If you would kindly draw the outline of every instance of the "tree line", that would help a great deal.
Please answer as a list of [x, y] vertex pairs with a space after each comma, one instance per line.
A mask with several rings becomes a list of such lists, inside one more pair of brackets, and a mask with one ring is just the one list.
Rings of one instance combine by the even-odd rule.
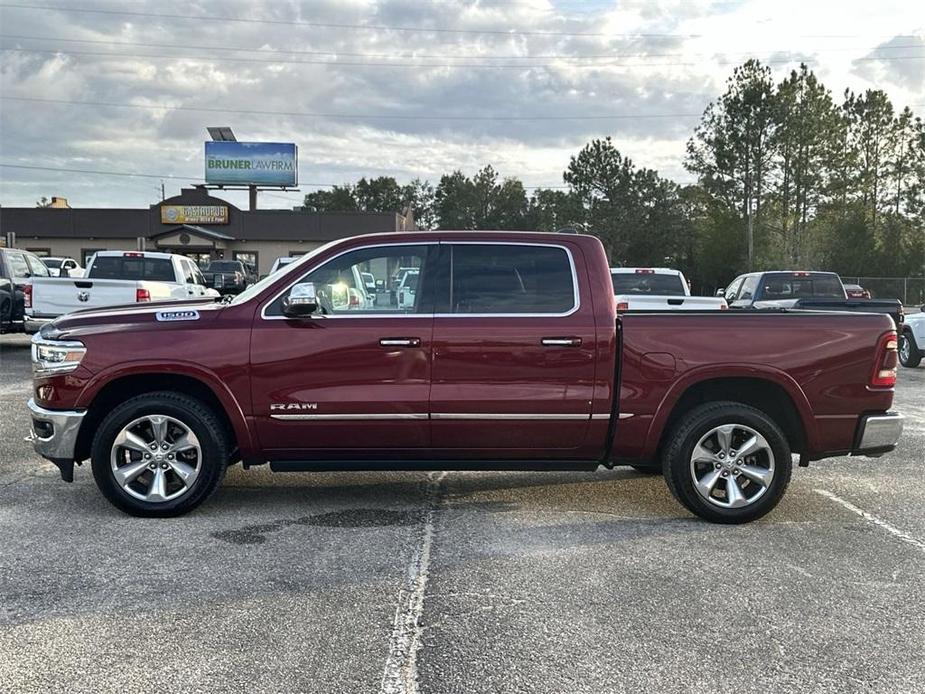
[[442, 176], [436, 184], [416, 179], [403, 186], [390, 176], [367, 179], [306, 194], [303, 209], [314, 211], [402, 211], [410, 208], [419, 227], [440, 229], [557, 230], [568, 227], [600, 236], [614, 265], [666, 265], [682, 269], [702, 290], [722, 285], [747, 269], [828, 269], [845, 275], [922, 277], [925, 273], [925, 123], [907, 107], [897, 111], [883, 90], [869, 90], [860, 95], [847, 90], [838, 101], [805, 64], [777, 83], [768, 67], [752, 59], [732, 71], [723, 94], [708, 105], [688, 142], [684, 165], [697, 182], [682, 186], [624, 157], [610, 137], [592, 140], [572, 158], [562, 176], [566, 189], [540, 188], [529, 193], [517, 177], [503, 177], [489, 164], [471, 177], [458, 170]]

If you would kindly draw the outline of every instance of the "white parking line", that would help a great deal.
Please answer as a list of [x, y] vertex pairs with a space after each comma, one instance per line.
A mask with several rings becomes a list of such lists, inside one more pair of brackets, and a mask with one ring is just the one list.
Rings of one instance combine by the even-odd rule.
[[425, 592], [429, 576], [430, 555], [434, 531], [434, 517], [439, 500], [440, 486], [447, 472], [442, 472], [437, 476], [429, 475], [428, 506], [425, 514], [420, 543], [413, 554], [409, 563], [406, 584], [400, 591], [389, 644], [389, 652], [384, 668], [379, 694], [414, 694], [418, 693], [417, 672], [417, 653], [421, 646], [422, 626], [420, 622], [423, 613]]
[[885, 530], [900, 540], [915, 547], [921, 551], [925, 552], [925, 542], [911, 536], [885, 521], [826, 490], [822, 489], [814, 489], [815, 492], [837, 503], [873, 524]]

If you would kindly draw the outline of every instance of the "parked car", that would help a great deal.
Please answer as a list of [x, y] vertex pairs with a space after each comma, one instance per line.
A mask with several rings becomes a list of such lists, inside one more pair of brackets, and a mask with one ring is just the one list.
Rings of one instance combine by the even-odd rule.
[[918, 313], [907, 315], [900, 334], [899, 361], [904, 367], [913, 368], [919, 366], [925, 353], [925, 304]]
[[857, 284], [844, 284], [845, 293], [849, 299], [872, 299], [870, 291]]
[[418, 287], [418, 282], [420, 275], [419, 270], [413, 269], [403, 273], [402, 278], [397, 289], [397, 301], [398, 307], [402, 309], [413, 308]]
[[642, 268], [631, 267], [610, 269], [618, 313], [633, 310], [720, 310], [728, 308], [725, 299], [721, 297], [691, 297], [689, 283], [680, 271], [667, 268]]
[[[604, 247], [596, 237], [574, 234], [419, 231], [342, 239], [314, 251], [228, 301], [82, 311], [57, 319], [33, 338], [34, 399], [30, 401], [34, 449], [58, 465], [65, 480], [72, 481], [74, 463], [89, 460], [99, 489], [119, 509], [140, 516], [174, 516], [197, 507], [216, 489], [227, 465], [240, 459], [245, 468], [268, 463], [273, 471], [425, 469], [595, 470], [599, 465], [662, 466], [671, 492], [693, 513], [717, 523], [742, 523], [762, 516], [777, 504], [789, 483], [794, 452], [803, 463], [834, 455], [881, 455], [896, 447], [904, 418], [892, 411], [898, 342], [892, 321], [885, 315], [824, 312], [674, 312], [617, 314], [610, 298], [612, 283]], [[420, 261], [419, 293], [413, 309], [322, 307], [320, 288], [373, 262], [387, 265], [412, 256]]]
[[25, 310], [31, 301], [31, 286], [34, 278], [49, 277], [49, 270], [41, 261], [39, 257], [27, 251], [16, 249], [0, 248], [0, 333], [23, 332], [25, 325]]
[[57, 257], [50, 256], [41, 258], [42, 263], [49, 269], [50, 276], [55, 277], [83, 277], [84, 271], [77, 261], [69, 257]]
[[904, 319], [903, 304], [898, 300], [874, 299], [849, 299], [839, 275], [830, 272], [784, 271], [770, 271], [750, 273], [739, 276], [723, 290], [725, 298], [731, 308], [779, 309], [786, 308], [838, 311], [883, 313], [891, 316], [896, 326], [901, 326]]
[[82, 309], [152, 301], [205, 298], [218, 298], [219, 293], [205, 286], [205, 280], [195, 262], [181, 255], [153, 252], [100, 251], [92, 256], [83, 278], [33, 278], [31, 285], [31, 297], [27, 299], [25, 327], [27, 332], [35, 332], [44, 324], [61, 315]]
[[222, 294], [237, 294], [256, 281], [256, 277], [250, 272], [249, 267], [239, 260], [217, 260], [212, 262], [202, 271], [205, 285], [214, 289]]

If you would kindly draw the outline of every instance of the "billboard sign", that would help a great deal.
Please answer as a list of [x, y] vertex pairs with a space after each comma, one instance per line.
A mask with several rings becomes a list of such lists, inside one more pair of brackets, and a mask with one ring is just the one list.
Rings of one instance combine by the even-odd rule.
[[297, 147], [292, 143], [260, 143], [229, 141], [207, 141], [205, 145], [205, 182], [209, 184], [277, 186], [282, 187], [292, 187], [298, 185], [298, 170]]
[[228, 206], [210, 205], [195, 206], [185, 205], [161, 205], [161, 224], [206, 224], [213, 225], [229, 223], [229, 210]]

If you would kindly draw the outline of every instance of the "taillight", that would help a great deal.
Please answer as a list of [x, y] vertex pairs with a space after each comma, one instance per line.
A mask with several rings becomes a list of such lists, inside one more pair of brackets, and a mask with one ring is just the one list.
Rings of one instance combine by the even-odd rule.
[[25, 284], [22, 289], [24, 297], [24, 308], [32, 308], [33, 296], [33, 288], [31, 284]]
[[136, 302], [144, 302], [151, 300], [150, 290], [143, 288], [136, 288]]
[[359, 296], [354, 294], [349, 294], [349, 307], [359, 307], [360, 303]]
[[398, 300], [400, 305], [404, 303], [404, 292], [402, 291], [400, 291]]
[[894, 330], [885, 334], [880, 338], [876, 352], [874, 368], [870, 380], [870, 386], [880, 388], [890, 388], [895, 386], [897, 376], [898, 354], [898, 346], [897, 335]]
[[628, 302], [618, 302], [616, 308], [617, 312], [625, 311], [629, 310], [629, 306]]
[[720, 306], [720, 310], [728, 310], [729, 306], [725, 303], [724, 303]]

